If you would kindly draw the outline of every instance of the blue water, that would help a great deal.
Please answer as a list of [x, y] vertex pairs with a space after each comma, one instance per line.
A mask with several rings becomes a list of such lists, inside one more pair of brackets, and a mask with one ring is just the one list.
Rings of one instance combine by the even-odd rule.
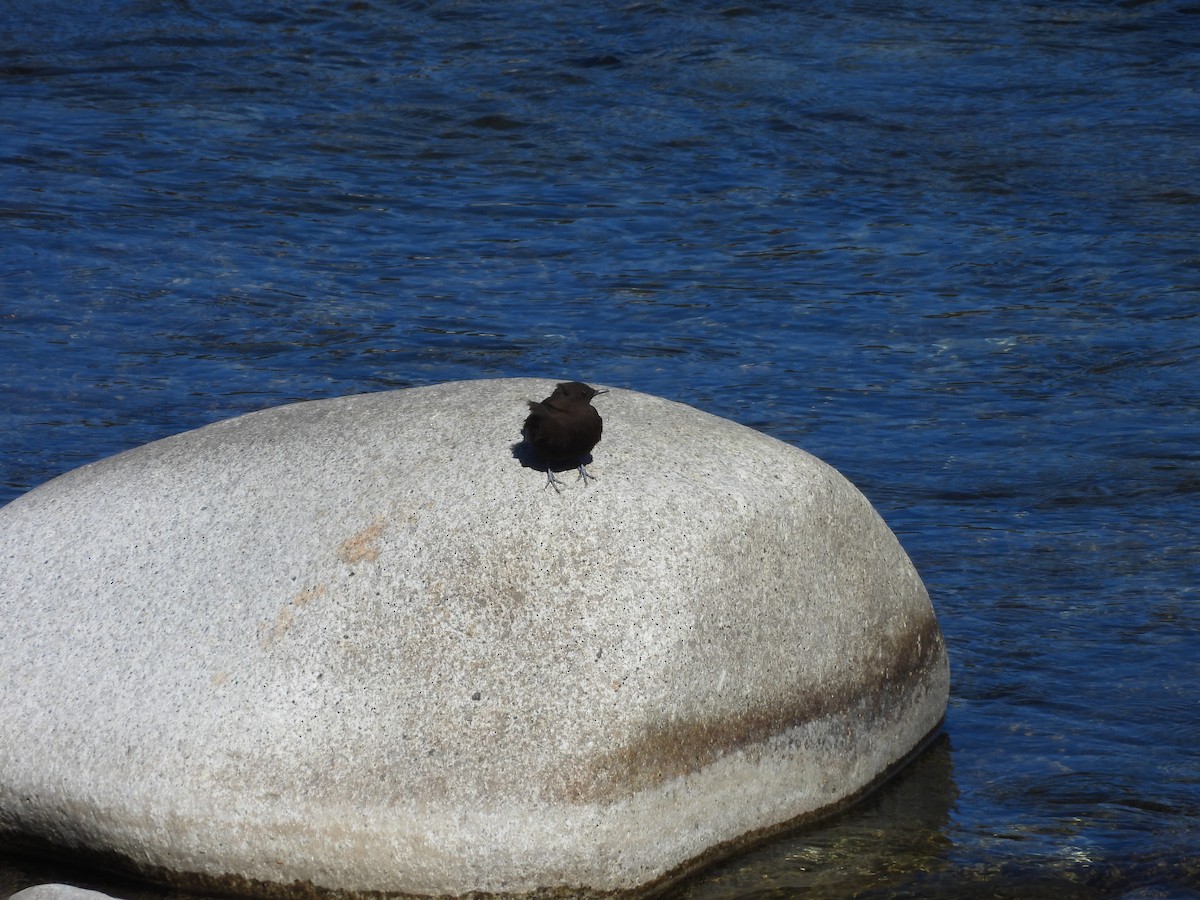
[[[784, 3], [759, 0], [557, 3], [205, 0], [12, 0], [0, 12], [0, 503], [79, 464], [182, 430], [282, 402], [480, 377], [534, 375], [629, 387], [679, 400], [766, 431], [832, 462], [865, 491], [901, 538], [929, 587], [950, 648], [954, 680], [945, 738], [903, 776], [846, 817], [743, 855], [676, 889], [679, 897], [1200, 897], [1200, 4], [1149, 0]], [[11, 861], [0, 886], [55, 875]]]

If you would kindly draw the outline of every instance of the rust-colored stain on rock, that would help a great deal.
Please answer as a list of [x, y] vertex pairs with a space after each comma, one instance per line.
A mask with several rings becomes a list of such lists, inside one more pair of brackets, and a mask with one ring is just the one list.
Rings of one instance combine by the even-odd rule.
[[314, 586], [303, 589], [293, 600], [293, 604], [297, 606], [303, 606], [318, 598], [325, 594], [327, 590], [327, 586], [323, 584], [319, 584]]
[[362, 562], [373, 562], [378, 559], [380, 552], [378, 541], [384, 529], [384, 523], [382, 519], [376, 519], [369, 527], [342, 542], [337, 551], [338, 558], [346, 564], [351, 565]]
[[307, 605], [327, 593], [327, 584], [318, 584], [303, 589], [289, 602], [284, 604], [279, 610], [273, 624], [266, 624], [260, 625], [260, 645], [266, 647], [285, 636], [296, 621], [296, 610]]

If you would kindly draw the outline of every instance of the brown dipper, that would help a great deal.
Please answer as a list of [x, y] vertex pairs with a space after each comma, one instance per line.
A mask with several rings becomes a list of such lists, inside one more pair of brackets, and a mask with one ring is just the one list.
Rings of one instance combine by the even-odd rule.
[[607, 391], [598, 391], [586, 384], [577, 381], [558, 384], [553, 393], [541, 402], [529, 401], [530, 412], [521, 431], [524, 437], [545, 462], [548, 481], [559, 492], [562, 482], [553, 475], [553, 466], [575, 463], [584, 482], [593, 477], [587, 472], [583, 459], [602, 438], [602, 418], [591, 405], [592, 398]]

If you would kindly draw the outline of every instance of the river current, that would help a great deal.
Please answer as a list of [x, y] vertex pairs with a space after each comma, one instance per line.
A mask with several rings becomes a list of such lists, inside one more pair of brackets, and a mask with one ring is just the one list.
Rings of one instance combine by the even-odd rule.
[[[222, 418], [280, 403], [468, 378], [530, 375], [627, 387], [679, 400], [767, 432], [833, 463], [865, 492], [899, 536], [928, 586], [950, 649], [953, 685], [944, 737], [893, 782], [844, 816], [716, 865], [674, 891], [681, 900], [802, 897], [1200, 898], [1200, 318], [1200, 4], [1151, 0], [786, 3], [767, 0], [587, 2], [156, 0], [0, 0], [0, 503], [80, 464]], [[0, 863], [0, 896], [37, 881], [70, 878], [132, 897], [137, 889], [25, 859]]]

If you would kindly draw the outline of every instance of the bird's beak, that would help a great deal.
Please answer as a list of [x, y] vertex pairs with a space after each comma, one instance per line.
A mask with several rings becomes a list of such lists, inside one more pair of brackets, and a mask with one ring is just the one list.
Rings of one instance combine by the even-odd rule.
[[603, 390], [601, 390], [595, 391], [595, 396], [597, 396], [601, 394], [607, 393], [610, 391], [607, 389]]

